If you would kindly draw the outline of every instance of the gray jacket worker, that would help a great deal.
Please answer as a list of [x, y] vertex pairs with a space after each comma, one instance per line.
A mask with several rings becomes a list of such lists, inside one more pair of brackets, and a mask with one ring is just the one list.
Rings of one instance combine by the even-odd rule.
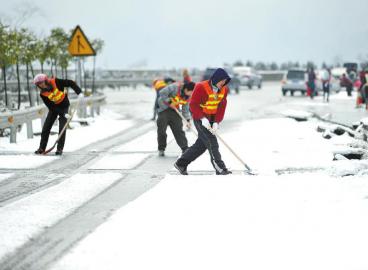
[[159, 156], [164, 156], [167, 143], [167, 135], [166, 131], [168, 125], [171, 129], [177, 143], [183, 152], [188, 148], [188, 142], [186, 138], [185, 133], [183, 130], [183, 125], [182, 120], [178, 113], [181, 106], [181, 112], [185, 119], [190, 120], [191, 117], [189, 109], [188, 101], [191, 96], [196, 83], [190, 82], [183, 84], [179, 83], [175, 83], [165, 87], [159, 92], [158, 103], [157, 134], [158, 148], [159, 152]]

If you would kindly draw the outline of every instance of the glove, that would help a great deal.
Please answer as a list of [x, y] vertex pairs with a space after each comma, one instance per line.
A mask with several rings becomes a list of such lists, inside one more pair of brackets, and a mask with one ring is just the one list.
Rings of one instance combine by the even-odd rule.
[[188, 130], [191, 128], [191, 124], [190, 119], [187, 119], [187, 121], [186, 126]]
[[84, 97], [85, 96], [81, 93], [77, 96], [78, 100], [82, 100]]
[[205, 117], [201, 119], [202, 126], [203, 126], [207, 129], [209, 130], [211, 128], [209, 120]]
[[216, 133], [219, 127], [219, 125], [216, 121], [214, 124], [213, 122], [212, 129], [212, 133]]
[[67, 113], [64, 115], [66, 119], [70, 119], [71, 117], [71, 115]]

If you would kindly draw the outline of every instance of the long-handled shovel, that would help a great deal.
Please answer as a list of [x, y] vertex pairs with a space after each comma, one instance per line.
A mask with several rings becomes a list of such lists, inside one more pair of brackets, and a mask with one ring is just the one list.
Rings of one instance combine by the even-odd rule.
[[[246, 173], [251, 175], [255, 175], [255, 173], [253, 173], [251, 169], [235, 152], [222, 138], [217, 132], [211, 129], [210, 131], [226, 146], [229, 150], [242, 164], [246, 169]], [[175, 108], [175, 110], [180, 117], [181, 117], [184, 122], [196, 136], [198, 136], [197, 132], [190, 126], [188, 122], [178, 110], [178, 109]]]
[[59, 135], [54, 144], [48, 149], [43, 152], [43, 155], [45, 155], [52, 151], [56, 146], [58, 142], [64, 133], [67, 127], [71, 121], [75, 113], [78, 109], [79, 105], [79, 100], [81, 99], [78, 99], [76, 105], [76, 106], [73, 112], [72, 112], [70, 117], [67, 121], [63, 128], [59, 134]]

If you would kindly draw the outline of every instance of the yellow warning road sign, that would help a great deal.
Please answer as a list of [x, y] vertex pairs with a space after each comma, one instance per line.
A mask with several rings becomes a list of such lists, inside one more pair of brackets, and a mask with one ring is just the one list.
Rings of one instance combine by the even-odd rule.
[[74, 56], [89, 56], [96, 55], [95, 51], [92, 47], [90, 43], [80, 27], [81, 26], [77, 26], [73, 32], [68, 48], [70, 54]]

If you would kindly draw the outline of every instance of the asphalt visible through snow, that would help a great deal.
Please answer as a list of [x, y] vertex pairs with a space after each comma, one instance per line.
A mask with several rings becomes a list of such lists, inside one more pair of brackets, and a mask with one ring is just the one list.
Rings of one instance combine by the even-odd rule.
[[[25, 245], [9, 256], [0, 261], [1, 269], [45, 269], [64, 254], [77, 242], [82, 239], [100, 225], [115, 211], [136, 198], [159, 183], [172, 168], [173, 164], [180, 152], [174, 141], [168, 144], [166, 158], [158, 157], [156, 152], [147, 152], [150, 156], [132, 170], [114, 170], [123, 174], [120, 180], [80, 207], [74, 212], [60, 221], [52, 227], [46, 228], [42, 234], [35, 237]], [[89, 167], [108, 154], [117, 154], [111, 150], [143, 135], [156, 128], [154, 122], [149, 120], [152, 115], [153, 93], [134, 89], [114, 92], [107, 93], [107, 107], [112, 110], [125, 116], [135, 119], [136, 123], [134, 127], [71, 153], [67, 153], [55, 163], [45, 165], [33, 170], [18, 170], [2, 169], [1, 173], [14, 173], [14, 175], [0, 183], [0, 207], [30, 195], [57, 184], [78, 173], [88, 173], [93, 174], [102, 170], [94, 170]], [[242, 89], [239, 95], [233, 94], [229, 96], [228, 107], [224, 121], [221, 125], [222, 132], [230, 129], [243, 121], [253, 119], [282, 117], [281, 112], [288, 109], [310, 111], [323, 115], [329, 113], [332, 120], [350, 125], [354, 122], [367, 115], [366, 111], [354, 109], [355, 100], [342, 98], [332, 95], [330, 104], [324, 103], [318, 96], [314, 101], [302, 96], [282, 97], [279, 83], [264, 83], [263, 89]]]

